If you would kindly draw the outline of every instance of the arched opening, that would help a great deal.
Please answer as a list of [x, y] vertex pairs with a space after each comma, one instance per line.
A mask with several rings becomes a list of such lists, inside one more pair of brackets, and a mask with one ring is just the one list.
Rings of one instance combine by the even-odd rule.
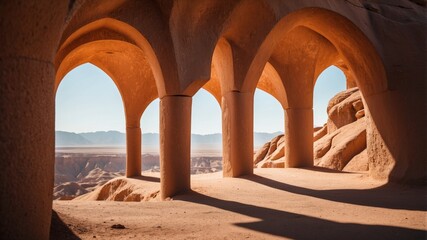
[[[272, 63], [280, 76], [287, 92], [286, 123], [286, 167], [307, 167], [313, 165], [313, 113], [312, 106], [314, 82], [318, 75], [327, 67], [333, 64], [338, 64], [345, 67], [347, 73], [351, 73], [351, 78], [359, 87], [370, 110], [373, 105], [377, 112], [383, 112], [378, 106], [383, 104], [379, 101], [374, 100], [374, 95], [387, 90], [387, 81], [382, 61], [369, 39], [350, 21], [344, 17], [334, 12], [317, 8], [308, 8], [295, 11], [285, 16], [275, 25], [261, 45], [246, 75], [244, 88], [251, 88], [256, 84], [258, 76], [261, 74], [262, 64], [268, 62]], [[385, 115], [379, 116], [372, 113], [372, 123], [383, 122]], [[386, 135], [390, 134], [391, 128], [381, 133]], [[383, 124], [378, 129], [387, 125]], [[389, 152], [385, 148], [383, 152]], [[379, 169], [382, 173], [385, 169]], [[333, 27], [334, 31], [329, 30]]]
[[191, 138], [191, 173], [194, 174], [217, 172], [222, 170], [222, 137], [221, 133], [222, 129], [221, 125], [221, 109], [217, 101], [211, 93], [202, 88], [193, 96], [192, 101]]
[[[142, 163], [142, 132], [140, 126], [141, 117], [147, 106], [158, 97], [157, 84], [161, 85], [163, 78], [155, 55], [146, 39], [134, 28], [122, 22], [107, 18], [90, 23], [82, 27], [66, 38], [59, 48], [55, 58], [56, 77], [55, 82], [55, 92], [66, 73], [81, 64], [90, 63], [98, 67], [111, 77], [120, 93], [124, 108], [125, 122], [122, 133], [116, 133], [111, 136], [112, 131], [99, 137], [105, 141], [109, 140], [113, 142], [120, 138], [122, 149], [126, 146], [125, 165], [125, 177], [141, 177]], [[88, 168], [94, 168], [107, 180], [117, 176], [117, 166], [111, 161], [105, 165], [88, 164]], [[103, 174], [103, 165], [114, 173]], [[117, 156], [107, 156], [111, 159]]]
[[318, 77], [315, 83], [313, 94], [313, 104], [314, 128], [322, 127], [326, 123], [328, 118], [327, 113], [327, 109], [329, 101], [338, 93], [346, 89], [346, 77], [343, 72], [337, 67], [332, 65], [324, 70]]
[[125, 174], [126, 162], [125, 116], [123, 102], [117, 87], [109, 76], [99, 68], [91, 64], [83, 64], [70, 71], [62, 80], [56, 92], [56, 110], [55, 122], [56, 126], [55, 139], [56, 144], [55, 153], [55, 173], [53, 199], [70, 199], [91, 191], [94, 187], [104, 183], [113, 178]]
[[141, 137], [140, 118], [145, 109], [154, 99], [158, 97], [158, 90], [157, 85], [161, 88], [160, 92], [164, 92], [163, 76], [158, 63], [157, 58], [151, 46], [141, 33], [131, 26], [123, 22], [109, 18], [104, 18], [90, 23], [80, 28], [64, 39], [55, 57], [55, 66], [57, 70], [55, 82], [55, 87], [57, 87], [63, 76], [74, 67], [80, 64], [88, 62], [95, 64], [106, 72], [115, 82], [122, 96], [125, 111], [126, 121], [126, 177], [141, 176]]
[[254, 167], [260, 168], [271, 167], [284, 167], [284, 116], [284, 111], [282, 106], [278, 100], [268, 93], [256, 88], [254, 96]]
[[160, 154], [159, 143], [159, 106], [160, 100], [157, 98], [150, 103], [147, 107], [142, 115], [140, 123], [141, 129], [143, 129], [142, 138], [142, 172], [160, 172], [160, 159], [159, 152]]
[[325, 167], [336, 170], [353, 171], [367, 171], [368, 167], [366, 132], [367, 127], [362, 96], [357, 87], [347, 88], [351, 85], [341, 69], [335, 66], [330, 66], [321, 73], [315, 82], [313, 102], [314, 110], [314, 114], [313, 157], [315, 166]]

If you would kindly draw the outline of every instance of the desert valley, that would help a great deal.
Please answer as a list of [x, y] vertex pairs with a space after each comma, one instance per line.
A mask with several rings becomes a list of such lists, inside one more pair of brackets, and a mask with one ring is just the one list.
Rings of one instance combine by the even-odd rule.
[[[69, 200], [86, 193], [91, 192], [107, 183], [111, 179], [125, 175], [126, 161], [125, 137], [123, 133], [111, 131], [105, 132], [83, 133], [79, 134], [66, 132], [56, 132], [56, 139], [57, 143], [55, 163], [54, 199]], [[313, 133], [315, 166], [325, 167], [331, 169], [347, 172], [368, 172], [368, 162], [366, 150], [366, 129], [364, 109], [360, 93], [356, 87], [337, 94], [331, 99], [327, 108], [328, 116], [328, 122], [322, 127], [315, 128]], [[212, 173], [222, 171], [221, 134], [211, 134], [209, 135], [192, 135], [192, 141], [191, 174]], [[255, 142], [254, 163], [254, 168], [283, 168], [285, 163], [285, 136], [280, 133], [254, 133]], [[158, 138], [158, 134], [144, 134], [142, 147], [146, 153], [142, 155], [142, 174], [153, 172], [160, 172], [160, 166]]]
[[[92, 191], [96, 188], [101, 186], [115, 177], [124, 176], [126, 167], [126, 160], [125, 135], [119, 132], [112, 131], [105, 132], [78, 134], [66, 132], [56, 132], [56, 138], [57, 144], [55, 158], [55, 164], [54, 199], [64, 199], [69, 200], [75, 197]], [[211, 134], [209, 135], [193, 135], [193, 148], [191, 160], [191, 174], [196, 174], [217, 172], [222, 170], [221, 143], [221, 134]], [[145, 153], [142, 156], [142, 168], [143, 174], [150, 172], [160, 172], [160, 164], [158, 148], [158, 134], [144, 134], [144, 144], [142, 147]], [[281, 133], [255, 133], [255, 143], [260, 146], [275, 136]]]

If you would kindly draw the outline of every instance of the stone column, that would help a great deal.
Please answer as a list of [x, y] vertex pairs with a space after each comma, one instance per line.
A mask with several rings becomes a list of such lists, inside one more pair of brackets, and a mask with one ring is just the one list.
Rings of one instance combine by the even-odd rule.
[[[54, 179], [55, 127], [54, 115], [55, 107], [54, 85], [55, 71], [53, 63], [53, 59], [63, 27], [65, 17], [67, 16], [68, 2], [47, 0], [33, 1], [29, 0], [24, 3], [15, 1], [2, 1], [0, 19], [0, 34], [1, 38], [0, 55], [0, 149], [1, 156], [0, 163], [1, 172], [0, 177], [0, 235], [2, 239], [49, 239], [49, 231], [52, 209], [52, 191]], [[44, 29], [47, 25], [49, 30]]]
[[178, 193], [190, 190], [190, 163], [191, 129], [191, 116], [192, 98], [188, 96], [166, 96], [160, 99], [160, 160], [161, 182], [161, 198], [163, 199], [174, 196]]
[[223, 147], [223, 177], [236, 177], [253, 173], [253, 93], [229, 92], [222, 96], [222, 125]]
[[285, 121], [285, 168], [300, 167], [309, 167], [313, 166], [313, 112], [312, 108], [286, 108]]
[[128, 125], [126, 128], [126, 177], [133, 177], [140, 176], [141, 174], [141, 130], [138, 123], [138, 125], [130, 126]]
[[54, 176], [55, 131], [54, 126], [54, 90], [53, 81], [55, 73], [52, 63], [21, 57], [0, 57], [0, 77], [1, 81], [0, 96], [0, 151], [1, 155], [0, 166], [1, 171], [0, 178], [1, 185], [0, 190], [0, 236], [5, 239], [48, 239], [52, 208], [52, 192]]

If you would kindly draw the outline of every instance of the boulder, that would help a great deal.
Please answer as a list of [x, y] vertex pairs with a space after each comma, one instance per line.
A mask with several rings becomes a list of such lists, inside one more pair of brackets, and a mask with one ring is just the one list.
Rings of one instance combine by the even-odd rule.
[[359, 110], [355, 115], [356, 119], [359, 119], [365, 116], [365, 110], [363, 109]]
[[261, 161], [265, 158], [269, 150], [270, 146], [270, 142], [267, 142], [255, 153], [254, 158], [254, 164], [255, 166]]
[[315, 162], [316, 164], [316, 160], [322, 157], [330, 150], [332, 142], [333, 137], [334, 137], [338, 134], [337, 130], [336, 132], [329, 134], [326, 135], [320, 139], [315, 142], [314, 141], [314, 146], [313, 148], [314, 152], [314, 156]]
[[[313, 153], [314, 165], [337, 170], [354, 171], [367, 171], [369, 167], [366, 147], [367, 143], [366, 137], [367, 133], [367, 126], [362, 97], [358, 88], [351, 88], [337, 94], [330, 100], [327, 108], [328, 118], [327, 123], [322, 127], [314, 128], [313, 139]], [[283, 135], [279, 135], [263, 146], [254, 156], [254, 166], [259, 168], [280, 167], [284, 167], [285, 157], [285, 139]]]
[[[339, 98], [341, 101], [336, 104], [330, 107], [331, 102], [337, 102], [332, 100], [331, 100], [328, 106], [329, 110], [328, 111], [328, 118], [327, 122], [328, 134], [346, 125], [355, 121], [356, 119], [355, 115], [357, 111], [352, 104], [359, 101], [361, 102], [361, 96], [359, 91], [354, 91], [355, 88], [337, 94], [337, 96], [344, 95]], [[348, 96], [349, 92], [351, 94]]]
[[261, 148], [255, 153], [254, 158], [254, 167], [262, 168], [275, 167], [284, 167], [285, 144], [285, 138], [283, 134], [277, 136], [270, 141], [263, 145], [263, 147]]
[[369, 165], [368, 158], [367, 149], [364, 149], [364, 150], [352, 158], [349, 162], [343, 169], [343, 171], [353, 172], [358, 171], [368, 171], [369, 169]]
[[130, 201], [135, 202], [157, 200], [159, 196], [160, 183], [156, 181], [148, 181], [143, 178], [144, 177], [134, 178], [118, 177], [111, 180], [101, 186], [97, 187], [94, 191], [88, 193], [77, 197], [72, 200], [74, 201], [87, 200], [91, 200], [95, 201], [99, 200], [112, 201]]
[[282, 134], [280, 135], [279, 135], [274, 138], [270, 141], [270, 146], [268, 151], [266, 155], [266, 158], [268, 158], [276, 151], [279, 140], [285, 135]]
[[353, 123], [347, 125], [336, 131], [338, 133], [332, 138], [330, 150], [317, 162], [316, 166], [326, 167], [331, 169], [342, 170], [352, 158], [361, 152], [366, 148], [366, 126], [365, 119], [360, 119]]
[[326, 124], [318, 130], [314, 132], [313, 139], [313, 141], [316, 141], [324, 136], [328, 133], [327, 128], [327, 124]]

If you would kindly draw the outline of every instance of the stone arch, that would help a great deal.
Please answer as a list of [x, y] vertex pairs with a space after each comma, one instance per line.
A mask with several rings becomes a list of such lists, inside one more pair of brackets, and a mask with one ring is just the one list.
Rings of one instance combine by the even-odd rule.
[[356, 78], [351, 70], [342, 60], [337, 60], [333, 65], [339, 68], [345, 74], [346, 78], [346, 87], [349, 88], [357, 87]]
[[217, 43], [212, 55], [211, 64], [211, 74], [210, 79], [203, 87], [215, 97], [221, 106], [222, 96], [228, 91], [233, 91], [235, 88], [233, 78], [234, 80], [233, 61], [232, 50], [230, 45], [226, 39], [220, 38]]
[[[204, 86], [197, 91], [192, 97], [192, 119], [191, 124], [193, 125], [196, 121], [197, 123], [198, 119], [193, 119], [193, 116], [197, 116], [193, 113], [195, 113], [195, 105], [200, 102], [196, 101], [197, 99], [195, 98], [198, 93], [199, 95], [199, 93], [204, 95], [204, 102], [202, 103], [208, 103], [210, 108], [206, 108], [207, 105], [203, 105], [205, 109], [210, 109], [209, 113], [205, 115], [217, 119], [217, 117], [221, 117], [221, 103], [219, 102], [218, 101], [216, 97], [209, 88], [205, 87], [206, 83], [205, 86]], [[215, 114], [218, 109], [220, 111], [219, 115]], [[206, 126], [206, 129], [209, 129], [209, 126]], [[199, 97], [198, 95], [197, 98]], [[214, 103], [211, 102], [213, 101]], [[199, 133], [194, 133], [197, 134]]]
[[[314, 83], [313, 92], [313, 111], [314, 123], [313, 127], [321, 127], [327, 124], [328, 117], [328, 110], [327, 112], [329, 102], [334, 96], [340, 92], [345, 91], [348, 87], [348, 81], [346, 76], [344, 72], [340, 68], [335, 65], [330, 65], [321, 72], [316, 78]], [[323, 119], [316, 124], [316, 114], [321, 116], [320, 112], [326, 113], [326, 119]], [[328, 78], [320, 77], [327, 72], [332, 71], [338, 75], [332, 75], [336, 78], [332, 79], [330, 74]], [[345, 77], [342, 80], [341, 77]], [[318, 96], [316, 98], [316, 92]]]
[[159, 93], [167, 91], [165, 89], [158, 91], [157, 85], [163, 86], [163, 76], [156, 57], [148, 42], [139, 32], [128, 25], [119, 21], [107, 18], [95, 21], [82, 27], [65, 39], [58, 51], [55, 60], [55, 66], [57, 70], [55, 81], [55, 89], [57, 88], [64, 75], [69, 71], [79, 65], [87, 62], [95, 65], [108, 74], [113, 80], [118, 88], [123, 101], [125, 111], [126, 123], [127, 153], [126, 176], [137, 176], [141, 174], [141, 136], [140, 121], [142, 114], [151, 101], [158, 97]]
[[[147, 40], [138, 30], [127, 24], [118, 20], [110, 18], [104, 18], [92, 22], [78, 29], [66, 39], [65, 39], [57, 52], [55, 59], [55, 66], [58, 72], [55, 82], [58, 82], [64, 74], [60, 67], [66, 57], [78, 47], [88, 43], [104, 40], [119, 41], [133, 45], [139, 49], [138, 51], [142, 53], [144, 57], [144, 63], [147, 62], [152, 72], [158, 91], [158, 95], [162, 96], [166, 94], [166, 88], [163, 73], [155, 53], [150, 44]], [[169, 85], [173, 85], [172, 81]]]
[[[280, 40], [295, 28], [303, 26], [319, 34], [328, 40], [336, 49], [339, 55], [345, 63], [357, 77], [358, 85], [362, 86], [362, 90], [366, 96], [368, 96], [387, 89], [387, 85], [384, 67], [380, 58], [375, 48], [367, 38], [351, 21], [337, 13], [325, 9], [315, 8], [305, 8], [291, 13], [282, 18], [270, 32], [258, 50], [256, 57], [253, 60], [245, 79], [244, 89], [251, 88], [257, 80], [255, 76], [259, 76], [260, 68], [267, 62]], [[334, 31], [330, 31], [333, 27]]]
[[[240, 92], [240, 84], [235, 79], [234, 54], [232, 46], [225, 37], [221, 37], [218, 41], [212, 56], [211, 67], [211, 78], [203, 87], [212, 93], [220, 104], [222, 109], [222, 116], [223, 122], [222, 126], [223, 140], [223, 175], [232, 177], [252, 173], [253, 135], [253, 104], [255, 88], [247, 92]], [[272, 64], [268, 63], [265, 67], [258, 86], [278, 100], [284, 109], [287, 105], [287, 99], [286, 92], [280, 77]]]
[[[236, 62], [233, 66], [233, 83], [234, 87], [233, 91], [246, 92], [252, 92], [255, 90], [256, 84], [251, 88], [245, 88], [245, 79], [246, 77], [253, 58], [256, 54], [257, 50], [264, 40], [264, 36], [268, 34], [269, 30], [273, 27], [277, 20], [277, 14], [278, 14], [268, 1], [263, 0], [259, 1], [242, 0], [238, 2], [230, 13], [227, 21], [224, 25], [223, 30], [219, 36], [226, 39], [229, 44], [232, 51], [232, 59]], [[258, 80], [264, 67], [264, 64], [269, 60], [267, 59], [261, 67], [258, 75], [253, 77]]]
[[[293, 95], [288, 95], [289, 100], [286, 133], [299, 128], [298, 132], [305, 132], [304, 136], [295, 134], [295, 139], [286, 142], [301, 142], [293, 147], [288, 145], [285, 149], [296, 149], [296, 155], [286, 153], [289, 166], [312, 166], [312, 156], [306, 153], [312, 151], [311, 137], [308, 131], [312, 125], [312, 93], [316, 77], [328, 66], [340, 61], [348, 68], [347, 72], [353, 74], [357, 83], [360, 87], [362, 94], [366, 97], [387, 90], [387, 81], [383, 64], [375, 48], [368, 39], [351, 21], [336, 13], [328, 10], [317, 8], [305, 8], [291, 13], [282, 18], [273, 28], [261, 45], [250, 66], [244, 81], [243, 90], [249, 91], [255, 87], [264, 66], [268, 60], [284, 73], [279, 73], [286, 88]], [[299, 69], [301, 64], [306, 65], [309, 72]], [[295, 83], [296, 79], [289, 78], [299, 78], [300, 83]], [[298, 159], [308, 159], [301, 163]], [[292, 60], [285, 55], [292, 55]]]
[[[93, 63], [85, 62], [71, 69], [61, 80], [58, 86], [55, 86], [55, 123], [64, 118], [67, 114], [61, 116], [60, 112], [67, 112], [69, 107], [66, 103], [64, 109], [59, 105], [61, 99], [64, 106], [63, 100], [71, 100], [72, 104], [80, 112], [81, 105], [91, 106], [89, 115], [92, 117], [96, 117], [98, 121], [104, 121], [106, 115], [110, 116], [113, 114], [119, 117], [119, 124], [125, 124], [125, 103], [121, 92], [116, 82], [112, 79], [111, 75], [102, 69], [99, 65]], [[109, 95], [101, 94], [101, 99], [106, 100], [105, 96], [114, 104], [119, 104], [120, 107], [115, 106], [113, 111], [110, 107], [111, 106], [103, 101], [99, 101], [98, 97], [94, 98], [99, 93], [99, 85], [102, 86], [102, 91], [106, 90], [114, 95]], [[86, 87], [92, 90], [82, 97], [88, 100], [84, 102], [75, 100], [78, 98], [80, 99], [80, 91], [86, 92]], [[108, 112], [104, 113], [94, 108], [99, 105], [103, 105], [101, 107], [107, 107]], [[109, 131], [114, 129], [87, 129], [82, 131]], [[56, 128], [62, 129], [58, 124], [55, 124]], [[92, 101], [98, 102], [96, 104], [90, 103]], [[81, 118], [86, 118], [86, 116], [82, 114]], [[108, 125], [100, 123], [105, 127]], [[115, 131], [121, 131], [123, 130], [115, 129]], [[70, 96], [70, 99], [69, 99], [65, 96]], [[77, 81], [79, 84], [75, 85]]]
[[271, 63], [267, 62], [262, 73], [260, 78], [257, 84], [257, 88], [262, 90], [274, 97], [281, 105], [284, 109], [288, 108], [288, 104], [286, 90], [282, 82], [280, 75]]
[[[138, 121], [142, 113], [151, 101], [157, 97], [157, 91], [153, 75], [150, 68], [145, 60], [143, 53], [135, 46], [121, 41], [113, 40], [103, 40], [87, 43], [76, 48], [65, 57], [58, 68], [55, 83], [56, 89], [65, 74], [79, 65], [89, 62], [100, 68], [111, 77], [120, 91], [125, 108], [126, 116], [134, 118], [132, 121]], [[130, 69], [134, 71], [127, 71]]]

